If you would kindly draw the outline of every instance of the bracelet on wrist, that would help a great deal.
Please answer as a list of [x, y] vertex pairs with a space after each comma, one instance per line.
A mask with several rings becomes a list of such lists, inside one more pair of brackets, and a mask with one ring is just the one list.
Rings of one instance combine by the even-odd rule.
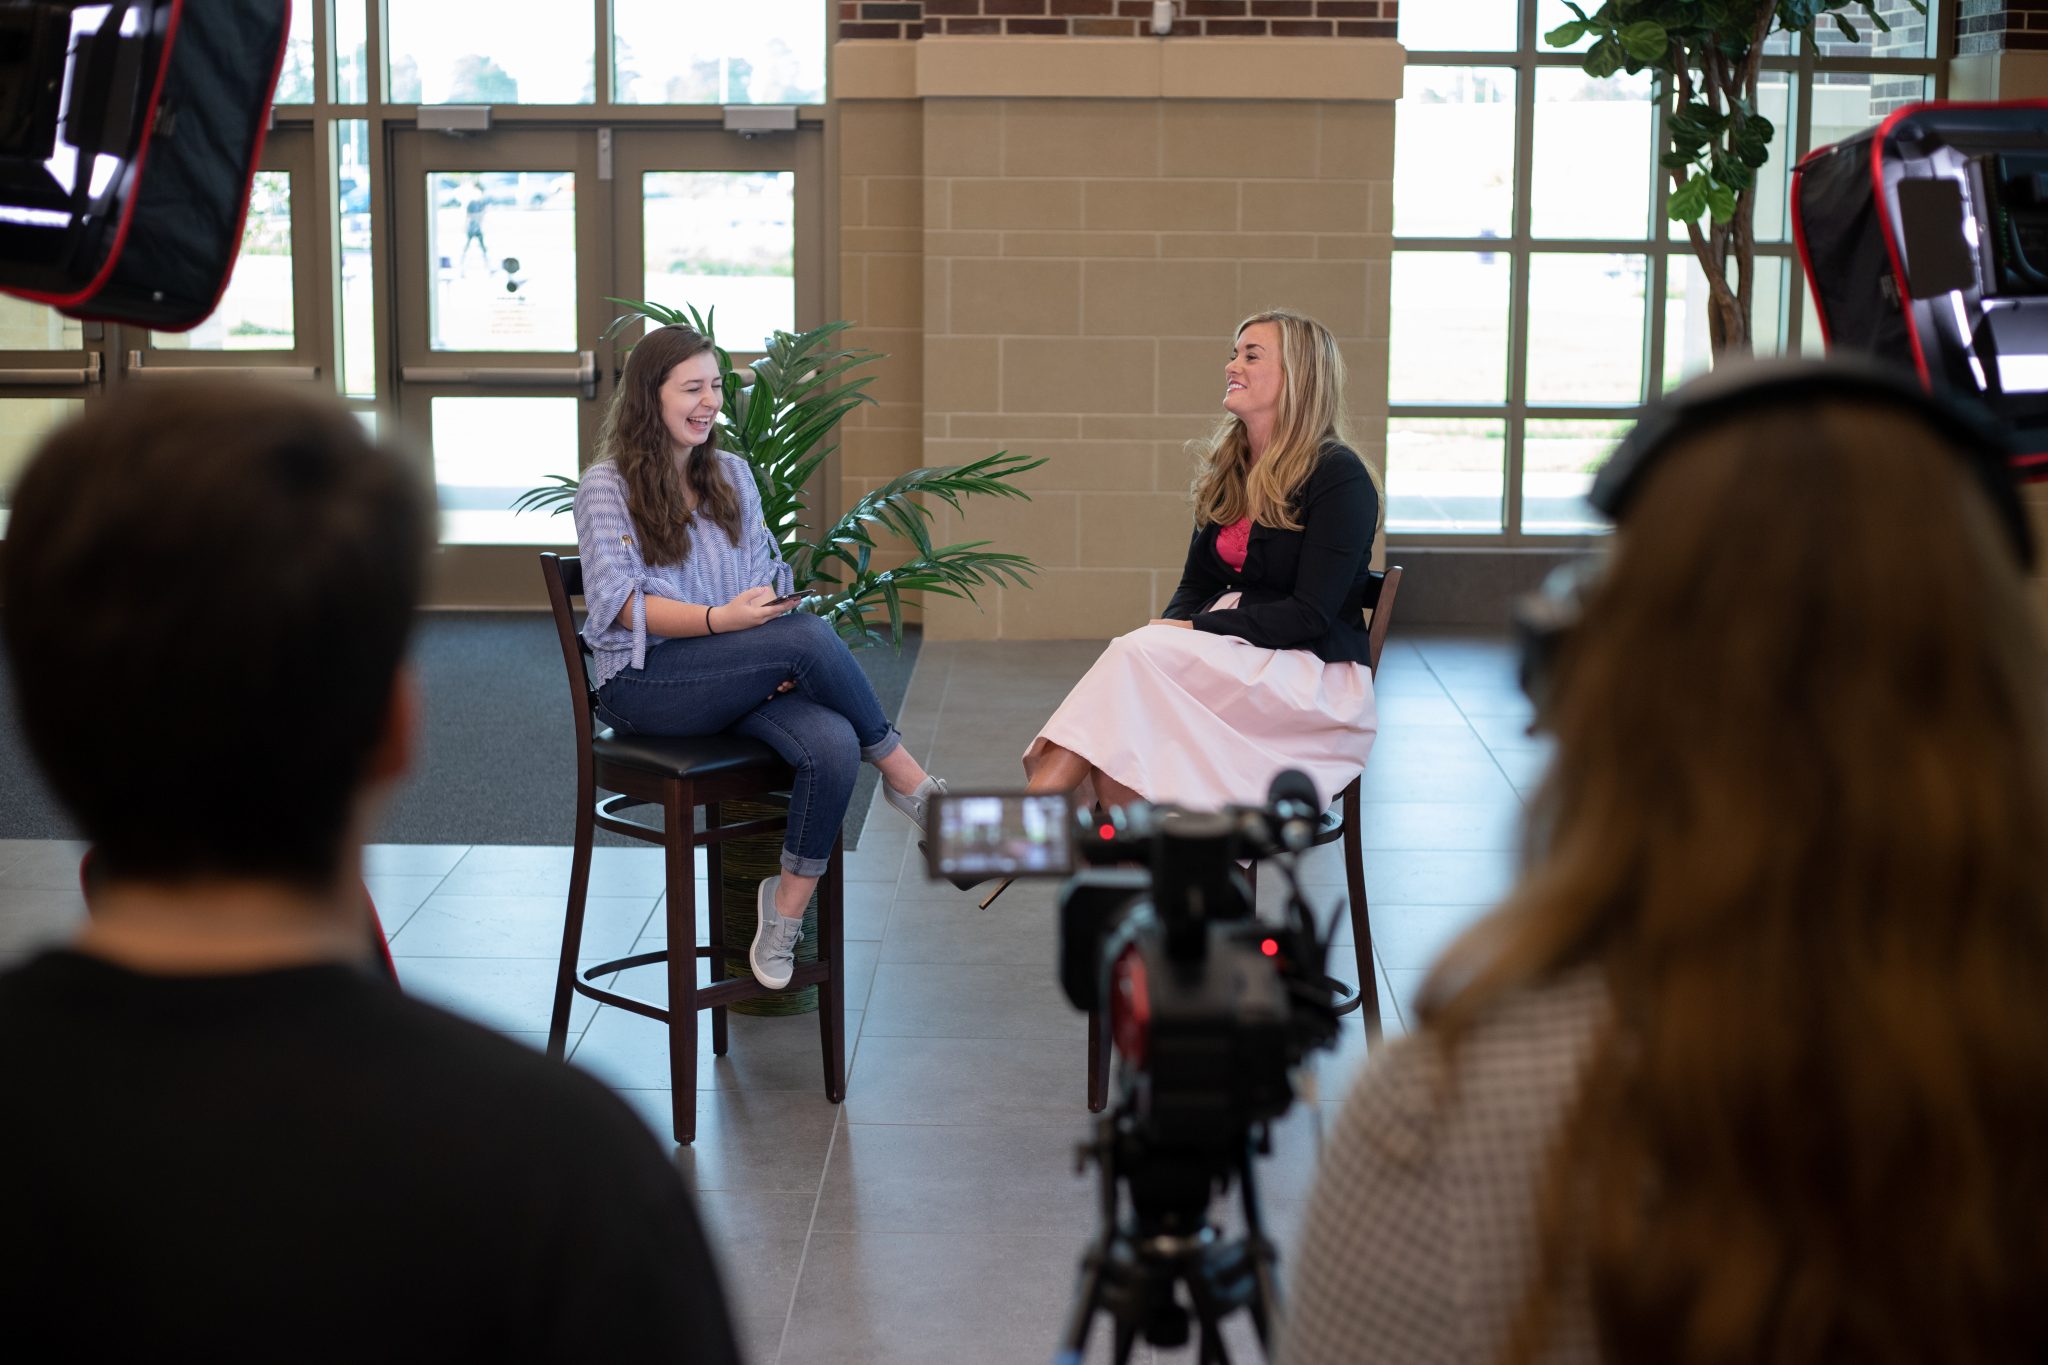
[[712, 613], [714, 608], [707, 604], [706, 609], [705, 625], [707, 634], [718, 634], [712, 621]]

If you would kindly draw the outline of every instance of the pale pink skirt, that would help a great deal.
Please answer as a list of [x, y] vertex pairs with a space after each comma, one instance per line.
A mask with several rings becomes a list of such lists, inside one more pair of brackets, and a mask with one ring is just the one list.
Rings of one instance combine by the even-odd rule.
[[[1307, 773], [1326, 806], [1365, 768], [1378, 727], [1371, 672], [1362, 663], [1326, 663], [1306, 650], [1261, 648], [1238, 638], [1167, 625], [1146, 625], [1114, 640], [1050, 718], [1022, 756], [1027, 777], [1043, 759], [1048, 742], [1067, 748], [1150, 801], [1202, 809], [1263, 802], [1272, 777], [1290, 767]], [[1085, 805], [1096, 798], [1089, 782], [1077, 796]]]

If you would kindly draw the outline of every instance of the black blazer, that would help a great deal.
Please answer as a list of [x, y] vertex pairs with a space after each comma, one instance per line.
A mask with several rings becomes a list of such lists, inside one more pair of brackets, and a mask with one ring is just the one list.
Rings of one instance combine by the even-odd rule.
[[[1362, 609], [1378, 515], [1378, 494], [1358, 454], [1341, 444], [1328, 445], [1293, 502], [1300, 532], [1252, 524], [1244, 568], [1234, 572], [1215, 552], [1219, 525], [1202, 525], [1193, 534], [1182, 578], [1163, 616], [1191, 621], [1196, 630], [1237, 636], [1263, 648], [1305, 648], [1327, 662], [1368, 662], [1368, 638]], [[1238, 607], [1221, 611], [1202, 610], [1215, 597], [1232, 590], [1242, 593]]]

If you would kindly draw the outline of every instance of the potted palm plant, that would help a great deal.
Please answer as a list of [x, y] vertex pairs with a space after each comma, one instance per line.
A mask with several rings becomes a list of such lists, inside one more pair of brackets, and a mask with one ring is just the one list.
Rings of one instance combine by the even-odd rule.
[[[760, 492], [764, 518], [792, 569], [801, 609], [822, 616], [854, 647], [902, 643], [905, 594], [936, 594], [974, 601], [975, 589], [1006, 584], [1025, 587], [1038, 567], [1026, 556], [992, 550], [986, 540], [936, 545], [931, 534], [934, 498], [960, 511], [962, 499], [975, 496], [1030, 500], [1011, 480], [1045, 462], [1004, 451], [961, 465], [912, 469], [860, 498], [820, 533], [811, 527], [807, 484], [836, 446], [830, 440], [839, 423], [859, 406], [872, 403], [870, 367], [886, 357], [874, 351], [844, 346], [841, 336], [852, 324], [840, 320], [803, 333], [775, 332], [763, 359], [742, 370], [717, 343], [713, 315], [644, 301], [613, 299], [627, 310], [605, 330], [607, 342], [643, 320], [658, 325], [685, 324], [710, 337], [725, 384], [720, 447], [746, 459]], [[728, 943], [746, 944], [753, 933], [756, 887], [778, 869], [779, 838], [773, 834], [726, 841], [722, 858], [721, 897]], [[579, 480], [558, 475], [514, 500], [515, 511], [570, 512]], [[815, 1011], [818, 991], [812, 987], [731, 1006], [736, 1012], [781, 1015]], [[778, 813], [773, 807], [726, 802], [724, 821], [738, 823]], [[798, 961], [816, 960], [816, 898], [807, 910]], [[895, 537], [909, 558], [882, 568], [878, 537]], [[745, 976], [749, 969], [743, 961], [726, 963], [725, 975]]]

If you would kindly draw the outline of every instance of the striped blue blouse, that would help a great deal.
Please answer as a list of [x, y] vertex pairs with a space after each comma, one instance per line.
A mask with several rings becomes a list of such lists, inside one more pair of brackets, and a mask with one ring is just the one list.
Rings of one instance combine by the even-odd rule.
[[[645, 666], [647, 643], [645, 595], [712, 606], [722, 605], [747, 588], [768, 584], [780, 595], [792, 591], [793, 573], [764, 522], [759, 493], [751, 470], [742, 457], [723, 451], [716, 453], [720, 472], [741, 495], [741, 543], [734, 547], [717, 523], [699, 512], [690, 519], [690, 552], [682, 565], [647, 566], [628, 509], [624, 478], [612, 461], [602, 461], [585, 471], [573, 504], [587, 613], [583, 636], [593, 652], [594, 684], [600, 687], [623, 668]], [[620, 626], [618, 616], [629, 601], [634, 604], [631, 629]]]

